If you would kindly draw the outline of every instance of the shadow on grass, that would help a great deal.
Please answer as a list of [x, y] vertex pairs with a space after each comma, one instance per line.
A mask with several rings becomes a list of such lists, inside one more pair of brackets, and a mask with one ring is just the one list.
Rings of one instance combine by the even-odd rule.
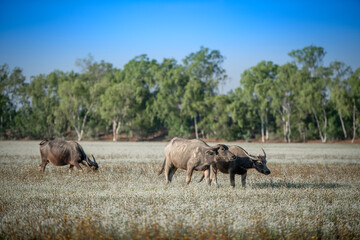
[[323, 188], [327, 189], [346, 188], [351, 188], [349, 187], [351, 186], [337, 183], [302, 183], [282, 182], [265, 182], [263, 183], [255, 183], [254, 185], [259, 188], [287, 188], [291, 189], [296, 188], [294, 189], [311, 188]]

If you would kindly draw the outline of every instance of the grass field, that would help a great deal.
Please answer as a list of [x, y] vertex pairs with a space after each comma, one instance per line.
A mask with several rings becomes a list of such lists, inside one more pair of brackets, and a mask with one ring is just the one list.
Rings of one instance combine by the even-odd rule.
[[240, 175], [236, 177], [236, 188], [232, 189], [229, 182], [229, 175], [218, 174], [219, 188], [206, 186], [205, 182], [198, 183], [201, 173], [195, 173], [189, 186], [185, 186], [185, 171], [178, 170], [171, 184], [166, 185], [164, 175], [156, 175], [162, 166], [164, 142], [82, 142], [83, 149], [89, 154], [94, 154], [100, 166], [99, 173], [86, 172], [80, 173], [75, 169], [70, 175], [67, 167], [56, 167], [49, 164], [43, 174], [39, 173], [40, 156], [38, 142], [0, 142], [0, 239], [181, 239], [185, 238], [198, 239], [313, 239], [360, 239], [360, 146], [343, 144], [272, 144], [244, 143], [238, 144], [253, 154], [260, 153], [261, 147], [265, 149], [271, 175], [265, 176], [251, 169], [248, 174], [246, 190], [241, 187]]

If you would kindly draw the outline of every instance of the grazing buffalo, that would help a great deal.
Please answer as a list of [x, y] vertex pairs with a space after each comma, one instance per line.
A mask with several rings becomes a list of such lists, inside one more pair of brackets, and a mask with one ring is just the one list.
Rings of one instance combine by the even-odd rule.
[[170, 183], [174, 174], [178, 168], [182, 169], [187, 170], [186, 184], [190, 183], [192, 174], [194, 170], [199, 171], [203, 171], [209, 169], [210, 165], [219, 161], [229, 162], [235, 160], [236, 156], [232, 153], [231, 153], [226, 145], [219, 144], [215, 146], [211, 147], [208, 144], [201, 140], [195, 139], [189, 140], [175, 137], [166, 145], [164, 150], [165, 154], [165, 159], [163, 163], [162, 168], [159, 173], [159, 176], [165, 169], [165, 174], [166, 182]]
[[40, 144], [40, 151], [42, 162], [40, 171], [44, 172], [46, 165], [50, 162], [56, 166], [70, 165], [69, 171], [71, 171], [74, 166], [80, 171], [83, 171], [79, 164], [80, 163], [92, 170], [98, 170], [98, 165], [94, 157], [92, 161], [88, 158], [83, 149], [79, 143], [73, 141], [51, 140], [43, 140]]
[[227, 162], [219, 161], [211, 166], [211, 171], [210, 175], [205, 171], [200, 181], [202, 181], [204, 176], [208, 183], [212, 182], [206, 178], [210, 177], [217, 186], [217, 169], [221, 172], [226, 174], [230, 174], [230, 183], [232, 187], [235, 187], [235, 174], [241, 175], [242, 182], [242, 186], [246, 188], [246, 178], [248, 169], [255, 168], [259, 172], [266, 175], [270, 174], [270, 170], [266, 166], [267, 161], [266, 160], [266, 153], [262, 148], [263, 155], [254, 156], [249, 154], [242, 148], [238, 146], [229, 146], [229, 150], [237, 156], [236, 161]]

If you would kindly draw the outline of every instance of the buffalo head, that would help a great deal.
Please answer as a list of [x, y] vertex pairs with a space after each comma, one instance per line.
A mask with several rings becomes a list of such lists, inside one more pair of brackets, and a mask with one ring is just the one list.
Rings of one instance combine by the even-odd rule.
[[89, 159], [91, 158], [86, 157], [85, 162], [86, 160], [86, 162], [92, 170], [98, 170], [99, 167], [93, 155], [92, 154], [93, 161]]
[[249, 154], [245, 151], [243, 152], [247, 155], [246, 156], [250, 158], [253, 163], [253, 167], [259, 172], [266, 175], [270, 174], [271, 172], [268, 168], [266, 164], [267, 163], [266, 158], [266, 154], [263, 148], [262, 149], [263, 155], [259, 154], [258, 156], [254, 156]]
[[207, 154], [216, 156], [215, 157], [215, 162], [222, 161], [226, 162], [233, 161], [236, 159], [236, 155], [235, 155], [230, 151], [229, 150], [228, 146], [222, 144], [218, 144], [215, 146], [211, 147], [211, 149], [206, 152]]

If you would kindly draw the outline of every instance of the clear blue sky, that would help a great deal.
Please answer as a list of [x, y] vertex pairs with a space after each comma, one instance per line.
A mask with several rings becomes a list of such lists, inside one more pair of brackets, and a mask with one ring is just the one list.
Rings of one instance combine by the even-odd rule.
[[0, 0], [0, 64], [8, 63], [11, 68], [20, 67], [29, 80], [31, 75], [46, 74], [56, 69], [64, 71], [79, 70], [75, 65], [75, 60], [92, 54], [96, 61], [104, 60], [119, 68], [136, 56], [144, 54], [161, 62], [163, 58], [175, 58], [180, 62], [186, 55], [199, 50], [201, 46], [219, 50], [226, 59], [223, 65], [229, 77], [227, 83], [223, 88], [224, 93], [239, 86], [240, 75], [245, 70], [263, 60], [270, 60], [278, 64], [283, 64], [291, 60], [287, 55], [291, 50], [303, 48], [312, 44], [323, 47], [327, 52], [323, 64], [328, 64], [333, 61], [341, 61], [349, 65], [354, 69], [360, 67], [360, 0], [320, 1], [224, 1], [80, 1], [32, 1]]

